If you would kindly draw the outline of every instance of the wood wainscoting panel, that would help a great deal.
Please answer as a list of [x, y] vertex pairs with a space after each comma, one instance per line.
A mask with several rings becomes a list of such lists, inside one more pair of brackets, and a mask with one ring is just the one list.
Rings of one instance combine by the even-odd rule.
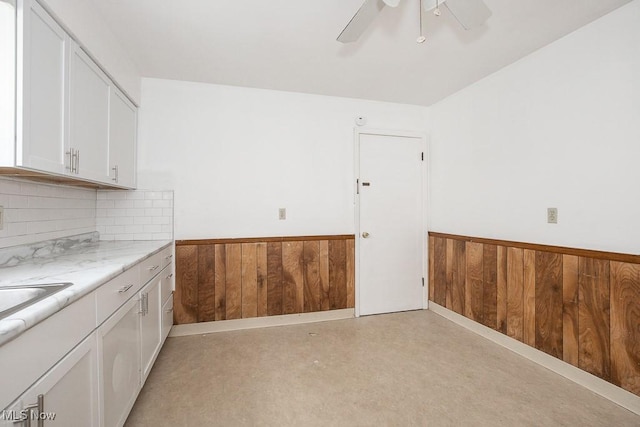
[[174, 295], [174, 323], [193, 323], [197, 322], [198, 316], [198, 247], [194, 245], [176, 246], [176, 283], [180, 283], [179, 288], [177, 285]]
[[536, 252], [525, 248], [523, 251], [523, 336], [523, 342], [528, 345], [535, 347], [536, 341], [536, 256]]
[[606, 380], [610, 380], [610, 299], [609, 284], [610, 278], [609, 261], [590, 258], [580, 257], [579, 264], [579, 367]]
[[465, 278], [466, 274], [465, 253], [465, 242], [447, 240], [446, 245], [446, 288], [445, 293], [446, 307], [460, 314], [464, 314], [465, 302]]
[[355, 240], [346, 240], [346, 289], [347, 301], [346, 308], [355, 308], [355, 256], [353, 257], [350, 256], [351, 253], [355, 254]]
[[203, 247], [198, 247], [198, 261], [197, 265], [198, 269], [198, 282], [197, 286], [198, 298], [197, 303], [198, 311], [197, 318], [198, 322], [215, 321], [215, 309], [216, 305], [215, 298], [215, 251], [213, 246], [205, 246]]
[[498, 281], [498, 250], [496, 245], [484, 245], [483, 254], [483, 274], [484, 278], [483, 289], [483, 310], [482, 323], [487, 326], [493, 329], [497, 329], [497, 303]]
[[174, 324], [180, 324], [312, 312], [333, 309], [353, 308], [355, 304], [355, 242], [353, 235], [319, 236], [176, 241], [176, 288], [174, 300]]
[[483, 302], [483, 282], [484, 278], [483, 265], [483, 245], [471, 242], [467, 242], [464, 250], [460, 255], [464, 257], [466, 253], [466, 259], [461, 259], [461, 264], [465, 264], [465, 269], [466, 273], [464, 287], [464, 315], [469, 318], [478, 322], [482, 323], [483, 319], [483, 311], [484, 307]]
[[330, 309], [330, 305], [329, 294], [330, 290], [329, 283], [329, 244], [328, 240], [320, 240], [320, 258], [319, 262], [320, 274], [320, 311], [326, 311]]
[[[225, 244], [214, 244], [215, 258], [215, 321], [226, 320], [226, 259]], [[180, 287], [177, 280], [176, 282], [176, 290]], [[192, 322], [183, 322], [187, 324]], [[176, 246], [177, 251], [178, 246]], [[175, 322], [177, 324], [181, 323]]]
[[496, 312], [497, 330], [503, 334], [507, 334], [507, 247], [499, 245], [501, 246], [497, 246], [497, 289], [496, 291], [497, 295]]
[[226, 244], [225, 253], [226, 257], [225, 261], [226, 277], [225, 283], [226, 293], [226, 320], [242, 318], [242, 243]]
[[304, 262], [304, 312], [312, 312], [321, 311], [320, 296], [320, 268], [319, 264], [320, 248], [320, 241], [310, 241], [308, 242], [304, 242], [303, 252]]
[[579, 331], [578, 324], [579, 320], [578, 281], [578, 257], [574, 255], [563, 255], [563, 275], [562, 279], [563, 293], [563, 301], [562, 305], [563, 315], [563, 360], [575, 366], [579, 365]]
[[611, 375], [613, 383], [633, 393], [640, 395], [640, 265], [620, 262], [611, 262], [611, 337]]
[[434, 302], [442, 306], [446, 306], [446, 239], [436, 237], [434, 243]]
[[640, 256], [471, 237], [429, 232], [429, 300], [617, 385], [640, 396]]
[[282, 242], [283, 290], [283, 314], [289, 314], [302, 313], [304, 305], [303, 299], [304, 287], [304, 267], [303, 252], [304, 242]]
[[428, 279], [429, 283], [428, 298], [429, 301], [435, 301], [434, 291], [435, 273], [435, 259], [434, 255], [435, 249], [435, 238], [432, 236], [428, 236], [428, 253]]
[[347, 308], [347, 291], [346, 268], [346, 241], [332, 240], [329, 243], [329, 291], [330, 309]]
[[522, 342], [523, 340], [523, 330], [524, 310], [523, 306], [524, 290], [524, 256], [523, 249], [510, 247], [507, 250], [507, 335]]
[[258, 282], [257, 277], [257, 243], [244, 243], [241, 245], [242, 253], [241, 255], [242, 259], [241, 289], [242, 293], [241, 297], [242, 305], [242, 318], [257, 317]]
[[563, 274], [562, 255], [548, 252], [536, 251], [534, 263], [531, 267], [534, 276], [535, 296], [534, 301], [525, 301], [525, 306], [532, 306], [535, 311], [535, 322], [533, 327], [534, 343], [527, 343], [557, 358], [563, 358], [563, 289], [562, 282]]
[[268, 280], [268, 261], [267, 242], [261, 242], [256, 244], [256, 263], [257, 295], [257, 317], [263, 317], [268, 315], [268, 288], [267, 284]]
[[283, 269], [282, 246], [282, 242], [267, 242], [267, 313], [269, 316], [274, 315], [283, 315]]

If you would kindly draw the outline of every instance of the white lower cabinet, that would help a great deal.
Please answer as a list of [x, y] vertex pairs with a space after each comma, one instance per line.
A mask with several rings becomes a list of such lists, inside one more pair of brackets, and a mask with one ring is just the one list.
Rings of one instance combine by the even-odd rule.
[[86, 427], [99, 426], [97, 352], [95, 331], [68, 354], [42, 377], [15, 402], [9, 409], [4, 412], [4, 421], [0, 422], [4, 426], [35, 426]]
[[[98, 295], [98, 303], [110, 301], [109, 295], [116, 293], [123, 295], [134, 290], [139, 289], [125, 304], [98, 329], [98, 334], [100, 361], [99, 378], [100, 378], [102, 427], [119, 427], [123, 425], [141, 388], [149, 374], [166, 336], [162, 333], [168, 327], [163, 327], [162, 295], [166, 295], [166, 288], [173, 285], [173, 276], [170, 264], [160, 271], [162, 257], [170, 256], [172, 249], [168, 248], [162, 252], [140, 262], [140, 281], [145, 284], [141, 287], [130, 287], [132, 276], [126, 272], [121, 275], [122, 280], [104, 285], [101, 289], [107, 291]], [[167, 302], [173, 299], [168, 297]]]
[[98, 338], [101, 357], [100, 364], [100, 383], [102, 399], [101, 411], [102, 417], [102, 426], [109, 427], [123, 425], [134, 403], [140, 388], [140, 322], [139, 318], [140, 304], [138, 298], [132, 298], [126, 303], [109, 319], [98, 329]]
[[160, 277], [156, 275], [141, 291], [142, 310], [140, 319], [141, 327], [141, 359], [142, 363], [141, 380], [144, 384], [162, 344], [161, 329], [161, 303], [160, 299], [161, 283]]
[[166, 301], [163, 306], [162, 311], [162, 340], [164, 341], [168, 336], [173, 325], [173, 298], [169, 297]]
[[0, 421], [0, 427], [33, 426], [96, 427], [120, 427], [124, 424], [168, 334], [172, 324], [172, 247], [168, 247], [131, 267], [90, 294], [85, 296], [2, 347], [0, 354], [0, 366], [6, 367], [24, 357], [24, 361], [10, 371], [5, 368], [0, 388]]

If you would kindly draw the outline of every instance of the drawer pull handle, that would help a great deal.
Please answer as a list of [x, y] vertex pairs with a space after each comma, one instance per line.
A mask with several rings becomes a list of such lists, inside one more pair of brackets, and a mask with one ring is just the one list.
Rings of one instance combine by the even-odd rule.
[[121, 287], [118, 291], [118, 293], [124, 293], [126, 292], [133, 287], [133, 284], [129, 284], [129, 285]]
[[173, 277], [173, 273], [172, 273], [166, 276], [166, 278], [167, 280], [172, 278]]
[[170, 309], [166, 309], [165, 312], [167, 313], [171, 313], [173, 312], [173, 308], [168, 308]]
[[154, 265], [156, 266], [149, 267], [148, 270], [150, 271], [154, 271], [160, 266], [158, 265]]
[[168, 260], [172, 258], [173, 256], [173, 254], [171, 254], [167, 256], [166, 255], [165, 260]]
[[44, 411], [44, 396], [45, 395], [41, 394], [37, 396], [37, 403], [27, 406], [23, 409], [26, 413], [26, 417], [25, 422], [26, 427], [31, 427], [32, 413], [34, 409], [37, 411], [37, 427], [44, 427], [44, 417], [43, 419]]

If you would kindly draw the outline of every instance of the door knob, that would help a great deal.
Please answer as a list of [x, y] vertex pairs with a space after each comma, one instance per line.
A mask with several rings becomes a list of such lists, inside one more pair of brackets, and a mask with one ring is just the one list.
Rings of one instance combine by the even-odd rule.
[[367, 238], [371, 235], [367, 232], [363, 232], [362, 235], [363, 238]]

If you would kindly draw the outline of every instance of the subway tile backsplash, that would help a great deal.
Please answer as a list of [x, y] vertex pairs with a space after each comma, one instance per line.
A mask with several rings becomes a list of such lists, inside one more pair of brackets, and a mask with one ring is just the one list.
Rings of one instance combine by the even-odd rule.
[[22, 245], [98, 231], [102, 240], [173, 240], [173, 191], [119, 190], [99, 190], [36, 182], [18, 178], [0, 177], [0, 204], [4, 209], [4, 223], [0, 233], [0, 248]]
[[122, 191], [98, 190], [96, 206], [96, 228], [100, 235], [100, 240], [173, 240], [173, 191], [150, 191], [146, 190]]
[[32, 243], [96, 231], [96, 203], [97, 195], [96, 190], [50, 184], [39, 183], [11, 178], [0, 177], [0, 206], [4, 206], [4, 224], [0, 232], [0, 248]]

